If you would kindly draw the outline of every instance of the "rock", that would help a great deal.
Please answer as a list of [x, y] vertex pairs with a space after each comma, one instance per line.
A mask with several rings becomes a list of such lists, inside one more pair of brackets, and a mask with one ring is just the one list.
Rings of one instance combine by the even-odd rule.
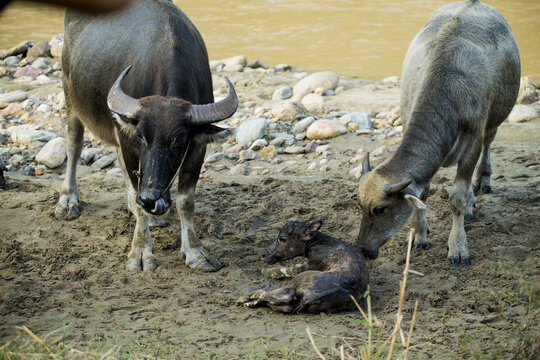
[[114, 176], [123, 177], [123, 172], [121, 168], [116, 167], [106, 171], [107, 175]]
[[36, 110], [38, 112], [47, 113], [52, 111], [52, 106], [51, 106], [48, 104], [42, 103], [44, 104], [39, 105]]
[[281, 87], [274, 91], [273, 95], [272, 96], [272, 100], [276, 101], [279, 100], [285, 100], [291, 98], [293, 94], [291, 88], [287, 86], [283, 87]]
[[256, 159], [257, 158], [257, 154], [255, 151], [251, 150], [243, 150], [239, 152], [239, 160], [243, 161], [247, 161]]
[[53, 82], [47, 75], [41, 74], [43, 75], [39, 75], [33, 83], [32, 81], [32, 84], [36, 84], [43, 85], [49, 84]]
[[323, 72], [318, 72], [310, 75], [299, 81], [293, 88], [294, 98], [300, 100], [306, 95], [316, 91], [321, 94], [325, 92], [330, 89], [334, 90], [337, 86], [339, 79], [339, 77], [335, 72], [325, 71]]
[[205, 159], [205, 163], [214, 163], [219, 161], [227, 157], [227, 154], [222, 152], [218, 152], [216, 153], [211, 154]]
[[364, 112], [353, 112], [351, 113], [345, 114], [345, 115], [341, 117], [339, 121], [344, 124], [347, 125], [351, 122], [358, 124], [358, 128], [361, 129], [371, 129], [373, 124], [372, 123], [371, 118], [369, 114]]
[[232, 72], [242, 72], [244, 69], [246, 67], [239, 64], [234, 64], [232, 65], [227, 65], [222, 68], [223, 71]]
[[48, 168], [53, 169], [58, 167], [62, 165], [66, 158], [66, 143], [64, 138], [58, 137], [48, 142], [41, 150], [40, 150], [36, 156], [35, 160], [39, 163], [47, 166]]
[[270, 145], [277, 147], [278, 147], [282, 146], [284, 141], [285, 141], [285, 138], [281, 137], [277, 137], [270, 141]]
[[251, 63], [248, 65], [246, 65], [250, 68], [255, 69], [261, 68], [266, 69], [268, 69], [268, 66], [260, 60], [256, 59]]
[[293, 145], [285, 148], [284, 151], [287, 154], [298, 154], [303, 153], [305, 152], [305, 148], [302, 146], [297, 146]]
[[527, 89], [520, 93], [516, 102], [518, 104], [531, 104], [539, 100], [539, 95], [537, 91], [531, 89]]
[[222, 69], [225, 65], [223, 61], [219, 60], [210, 60], [209, 62], [209, 66], [211, 70], [216, 70], [221, 71]]
[[272, 145], [268, 145], [259, 150], [258, 153], [259, 157], [266, 160], [269, 160], [275, 157], [277, 150], [276, 152], [276, 147]]
[[314, 141], [311, 142], [305, 146], [305, 153], [310, 153], [314, 152], [317, 148], [318, 147], [318, 143]]
[[399, 80], [398, 76], [394, 75], [396, 76], [390, 76], [385, 78], [381, 80], [381, 83], [388, 86], [395, 87], [393, 86], [398, 86], [399, 82]]
[[62, 56], [62, 52], [64, 41], [64, 34], [58, 34], [54, 36], [53, 36], [51, 40], [49, 42], [51, 55], [55, 58], [59, 58]]
[[295, 125], [293, 129], [293, 134], [295, 134], [304, 133], [310, 125], [314, 122], [315, 122], [315, 118], [313, 117], [306, 117]]
[[7, 103], [26, 100], [28, 98], [28, 94], [21, 90], [16, 90], [4, 94], [0, 94], [0, 103]]
[[266, 140], [262, 139], [257, 139], [259, 140], [255, 140], [249, 148], [249, 150], [257, 151], [264, 147], [268, 145], [268, 143]]
[[232, 146], [231, 146], [226, 149], [225, 152], [229, 154], [233, 153], [237, 153], [245, 148], [245, 144], [237, 144]]
[[388, 153], [390, 152], [389, 148], [385, 145], [384, 145], [377, 148], [370, 153], [373, 156], [380, 156], [386, 153]]
[[26, 163], [26, 161], [23, 155], [19, 154], [17, 154], [10, 157], [9, 162], [10, 163], [14, 165], [22, 165]]
[[276, 72], [285, 71], [290, 71], [291, 69], [291, 67], [287, 64], [279, 64], [274, 67], [274, 68]]
[[295, 135], [295, 139], [298, 141], [301, 141], [305, 139], [306, 137], [306, 133], [304, 132], [300, 133]]
[[292, 100], [283, 100], [285, 101], [280, 101], [272, 105], [270, 113], [272, 117], [277, 119], [287, 121], [291, 121], [295, 119], [299, 115], [305, 114], [306, 110], [302, 103], [298, 101]]
[[320, 145], [315, 149], [316, 153], [320, 155], [321, 154], [325, 152], [330, 150], [331, 148], [331, 146], [329, 145]]
[[14, 114], [18, 112], [23, 110], [23, 106], [19, 103], [10, 103], [7, 107], [3, 109], [0, 113], [3, 116], [9, 116]]
[[4, 64], [9, 67], [14, 67], [18, 65], [21, 61], [21, 58], [18, 56], [10, 56], [4, 59]]
[[102, 150], [98, 148], [86, 148], [84, 149], [83, 149], [80, 156], [80, 160], [82, 164], [87, 165], [91, 162], [92, 162], [95, 156], [96, 155], [103, 151]]
[[317, 166], [317, 162], [313, 162], [311, 163], [310, 163], [307, 169], [310, 171], [315, 169]]
[[[280, 146], [290, 146], [296, 143], [296, 140], [294, 135], [286, 133], [269, 133], [269, 138], [277, 141], [281, 141], [282, 142], [278, 145], [277, 145], [271, 141], [272, 146], [273, 145]], [[278, 139], [282, 139], [282, 141], [280, 140], [276, 140]]]
[[91, 166], [92, 168], [97, 169], [103, 169], [109, 166], [114, 163], [115, 159], [114, 157], [107, 155], [106, 155], [95, 161]]
[[318, 120], [309, 126], [306, 132], [306, 137], [311, 140], [320, 139], [327, 139], [335, 137], [346, 133], [348, 128], [339, 121], [335, 120], [328, 120], [324, 119], [322, 120]]
[[49, 141], [57, 137], [57, 135], [53, 133], [45, 131], [31, 129], [24, 125], [20, 125], [22, 126], [18, 126], [10, 128], [11, 134], [11, 139], [14, 143], [19, 144], [25, 144], [30, 143], [34, 141]]
[[320, 167], [319, 170], [319, 171], [324, 172], [328, 172], [330, 169], [328, 165], [324, 165]]
[[362, 175], [362, 170], [363, 166], [361, 165], [354, 168], [349, 171], [349, 175], [354, 177], [355, 179], [359, 179]]
[[32, 41], [24, 41], [8, 50], [7, 54], [8, 58], [10, 56], [23, 55], [27, 53], [28, 51], [34, 44]]
[[31, 65], [32, 67], [38, 69], [46, 69], [49, 67], [49, 63], [46, 59], [42, 58], [37, 58]]
[[37, 165], [34, 169], [35, 174], [38, 176], [42, 176], [42, 175], [46, 174], [47, 170], [47, 167], [44, 165]]
[[267, 118], [263, 116], [257, 116], [255, 117], [251, 117], [245, 122], [238, 127], [236, 131], [236, 139], [237, 143], [243, 145], [261, 138], [265, 135], [267, 126]]
[[515, 105], [508, 117], [508, 122], [513, 123], [525, 122], [533, 120], [538, 117], [538, 113], [533, 107], [525, 105]]
[[50, 57], [52, 56], [50, 51], [51, 47], [48, 41], [38, 41], [35, 45], [30, 48], [27, 53], [27, 57], [32, 57], [36, 58], [43, 57]]
[[45, 71], [41, 69], [37, 69], [31, 66], [27, 65], [27, 66], [17, 68], [17, 69], [14, 74], [13, 77], [17, 78], [25, 76], [29, 76], [30, 77], [35, 78], [40, 75], [45, 73], [47, 71]]
[[324, 98], [320, 95], [314, 93], [310, 93], [303, 97], [301, 101], [304, 106], [308, 112], [316, 112], [321, 110], [325, 102]]
[[248, 173], [248, 169], [245, 165], [239, 164], [230, 169], [229, 174], [232, 175], [247, 175]]
[[247, 62], [247, 57], [244, 55], [237, 55], [239, 56], [229, 57], [231, 58], [222, 59], [221, 61], [222, 63], [223, 61], [224, 67], [236, 65], [240, 65], [243, 67], [242, 68], [246, 66]]

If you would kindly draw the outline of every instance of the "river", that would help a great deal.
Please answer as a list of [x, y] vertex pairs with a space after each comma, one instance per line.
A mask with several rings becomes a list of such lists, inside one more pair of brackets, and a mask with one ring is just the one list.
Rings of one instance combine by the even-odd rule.
[[[248, 61], [259, 59], [270, 65], [285, 63], [310, 71], [331, 70], [343, 75], [374, 79], [400, 74], [403, 57], [411, 40], [434, 11], [450, 1], [431, 0], [184, 0], [176, 2], [197, 26], [206, 42], [211, 59], [219, 59], [240, 54], [247, 55]], [[63, 11], [57, 8], [24, 2], [13, 2], [0, 15], [0, 48], [8, 48], [24, 40], [49, 40], [53, 35], [63, 31]], [[522, 73], [540, 80], [540, 0], [488, 0], [484, 2], [498, 9], [507, 20], [512, 28], [517, 40], [522, 61]]]

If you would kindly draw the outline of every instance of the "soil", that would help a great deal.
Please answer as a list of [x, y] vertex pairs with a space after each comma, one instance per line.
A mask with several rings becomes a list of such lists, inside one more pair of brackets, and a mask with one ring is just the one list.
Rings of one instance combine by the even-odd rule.
[[[216, 273], [197, 272], [186, 267], [180, 253], [180, 222], [175, 211], [167, 214], [168, 227], [151, 229], [158, 268], [153, 272], [130, 273], [125, 268], [134, 228], [134, 218], [127, 212], [125, 186], [121, 178], [79, 166], [78, 179], [81, 199], [84, 203], [82, 217], [70, 222], [54, 219], [54, 210], [64, 169], [60, 168], [45, 177], [27, 176], [19, 172], [6, 172], [8, 188], [0, 193], [0, 339], [6, 339], [15, 334], [15, 326], [25, 325], [42, 338], [57, 329], [70, 345], [84, 350], [91, 341], [118, 345], [117, 352], [123, 354], [135, 348], [147, 349], [149, 357], [208, 358], [217, 355], [227, 358], [273, 358], [299, 356], [317, 357], [305, 332], [309, 326], [319, 350], [330, 358], [339, 358], [339, 347], [343, 345], [349, 354], [356, 356], [367, 337], [367, 330], [358, 311], [329, 314], [278, 314], [267, 308], [249, 309], [236, 305], [236, 300], [256, 289], [280, 282], [260, 275], [264, 266], [259, 256], [273, 240], [281, 226], [288, 220], [308, 221], [324, 215], [328, 216], [322, 231], [352, 243], [359, 232], [360, 215], [356, 205], [357, 181], [352, 179], [342, 165], [349, 160], [348, 150], [362, 147], [371, 150], [386, 143], [393, 152], [399, 140], [395, 138], [375, 142], [351, 133], [332, 140], [336, 159], [329, 162], [329, 172], [305, 172], [312, 159], [309, 155], [289, 155], [288, 160], [278, 165], [256, 160], [249, 165], [273, 169], [270, 175], [236, 176], [209, 169], [199, 182], [196, 195], [196, 225], [203, 244], [225, 266]], [[472, 266], [452, 269], [446, 258], [446, 244], [451, 225], [451, 212], [447, 199], [456, 168], [442, 169], [433, 179], [427, 214], [430, 227], [429, 248], [416, 254], [412, 261], [412, 269], [424, 275], [410, 274], [404, 305], [404, 331], [408, 331], [415, 300], [418, 308], [410, 358], [469, 358], [477, 354], [510, 359], [516, 352], [524, 335], [540, 333], [537, 319], [530, 314], [530, 294], [537, 302], [540, 285], [540, 154], [538, 144], [540, 125], [539, 120], [524, 124], [503, 124], [493, 145], [493, 193], [477, 196], [474, 220], [466, 225]], [[402, 244], [408, 231], [404, 229], [382, 248], [378, 259], [369, 262], [372, 312], [384, 325], [383, 336], [389, 336], [398, 304], [399, 285], [404, 267]], [[371, 164], [375, 165], [391, 153], [387, 153]], [[304, 260], [297, 258], [290, 265]]]

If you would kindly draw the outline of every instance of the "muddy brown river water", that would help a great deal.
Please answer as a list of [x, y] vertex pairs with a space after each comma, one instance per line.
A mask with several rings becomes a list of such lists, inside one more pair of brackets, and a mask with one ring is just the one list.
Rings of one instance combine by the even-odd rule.
[[[218, 59], [239, 54], [247, 54], [249, 61], [258, 58], [270, 65], [285, 63], [302, 67], [308, 71], [331, 70], [343, 75], [372, 79], [379, 79], [386, 76], [400, 74], [403, 57], [412, 38], [435, 10], [452, 1], [438, 0], [313, 0], [309, 1], [293, 0], [186, 0], [174, 2], [182, 8], [197, 26], [205, 39], [211, 59]], [[0, 16], [0, 48], [6, 48], [24, 40], [49, 40], [53, 34], [62, 32], [62, 10], [24, 2], [15, 2], [6, 8]], [[540, 30], [540, 0], [486, 0], [484, 2], [498, 9], [510, 24], [517, 39], [522, 59], [522, 73], [540, 80], [540, 48], [538, 41]]]

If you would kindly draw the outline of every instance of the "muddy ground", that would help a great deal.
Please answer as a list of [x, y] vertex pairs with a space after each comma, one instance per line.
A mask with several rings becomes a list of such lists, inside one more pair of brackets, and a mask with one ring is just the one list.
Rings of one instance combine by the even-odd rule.
[[[179, 224], [175, 212], [166, 216], [171, 226], [152, 230], [158, 267], [155, 272], [129, 273], [124, 269], [135, 223], [126, 210], [123, 181], [117, 177], [104, 177], [101, 173], [79, 172], [81, 196], [85, 203], [82, 217], [70, 222], [56, 220], [52, 214], [61, 181], [8, 173], [9, 188], [0, 193], [0, 317], [0, 335], [3, 340], [15, 334], [14, 326], [25, 325], [41, 336], [62, 328], [68, 343], [84, 349], [90, 341], [121, 345], [119, 354], [138, 346], [147, 347], [150, 355], [173, 353], [181, 357], [210, 357], [215, 354], [228, 358], [244, 358], [254, 353], [259, 358], [284, 356], [282, 351], [315, 356], [304, 329], [309, 326], [321, 351], [334, 358], [340, 345], [358, 350], [367, 333], [356, 311], [329, 315], [282, 315], [265, 308], [247, 309], [234, 305], [237, 298], [272, 281], [261, 276], [262, 263], [258, 257], [287, 219], [308, 220], [327, 214], [324, 231], [349, 241], [354, 239], [359, 229], [359, 214], [355, 204], [356, 184], [337, 168], [325, 173], [307, 174], [301, 171], [257, 177], [235, 176], [209, 172], [197, 188], [196, 218], [200, 236], [204, 244], [225, 266], [217, 273], [200, 273], [186, 268], [180, 256]], [[493, 146], [493, 193], [478, 197], [474, 221], [466, 225], [472, 261], [472, 267], [452, 269], [446, 261], [446, 241], [451, 225], [450, 211], [446, 199], [454, 169], [441, 170], [435, 177], [428, 202], [431, 246], [413, 258], [412, 268], [426, 276], [412, 275], [409, 280], [405, 304], [405, 323], [409, 324], [414, 301], [420, 301], [411, 352], [414, 358], [468, 358], [477, 352], [509, 358], [515, 353], [522, 335], [538, 332], [538, 327], [524, 330], [530, 316], [528, 293], [538, 293], [540, 274], [540, 194], [539, 151], [540, 123], [504, 124]], [[406, 237], [402, 231], [382, 249], [379, 259], [370, 262], [373, 313], [390, 328], [398, 301], [398, 286], [403, 266], [401, 243]], [[337, 150], [354, 145], [356, 135], [346, 135], [334, 143]], [[160, 346], [165, 352], [153, 353]]]
[[[281, 155], [282, 163], [254, 160], [248, 166], [259, 171], [253, 176], [231, 175], [210, 166], [197, 186], [196, 225], [204, 246], [225, 265], [217, 273], [202, 273], [186, 268], [180, 253], [180, 223], [174, 210], [165, 217], [171, 226], [151, 230], [158, 267], [154, 272], [132, 273], [124, 270], [134, 228], [134, 218], [127, 212], [124, 181], [119, 177], [79, 165], [78, 175], [83, 211], [81, 218], [68, 222], [53, 218], [64, 166], [47, 172], [46, 176], [27, 176], [21, 171], [7, 171], [8, 188], [0, 191], [0, 340], [5, 341], [17, 335], [15, 327], [24, 325], [52, 343], [57, 339], [80, 350], [113, 349], [118, 356], [134, 353], [161, 358], [281, 358], [315, 357], [315, 353], [305, 332], [309, 326], [319, 349], [329, 358], [338, 358], [340, 345], [355, 358], [368, 335], [357, 311], [329, 315], [277, 314], [266, 308], [248, 309], [235, 305], [238, 298], [258, 288], [280, 282], [263, 276], [260, 254], [272, 242], [280, 227], [288, 220], [307, 221], [327, 214], [323, 231], [352, 243], [359, 232], [360, 215], [356, 205], [357, 180], [349, 175], [349, 161], [359, 148], [371, 150], [387, 144], [390, 151], [373, 160], [375, 166], [396, 149], [400, 137], [384, 139], [350, 133], [328, 141], [332, 148], [326, 172], [306, 170], [317, 154]], [[518, 352], [522, 339], [539, 334], [538, 302], [540, 287], [540, 121], [502, 125], [492, 148], [493, 193], [477, 197], [474, 220], [466, 225], [472, 266], [452, 269], [446, 259], [446, 244], [451, 225], [451, 212], [446, 200], [456, 168], [442, 169], [433, 179], [427, 214], [430, 227], [430, 247], [413, 257], [412, 269], [425, 275], [410, 275], [404, 306], [404, 329], [409, 326], [415, 299], [419, 304], [410, 358], [510, 358]], [[401, 244], [405, 239], [407, 230], [402, 230], [382, 249], [378, 259], [369, 263], [373, 314], [385, 325], [382, 336], [389, 336], [397, 306], [404, 261]], [[399, 88], [375, 88], [366, 81], [342, 78], [345, 91], [327, 101], [342, 110], [362, 111], [399, 103]], [[258, 74], [254, 80], [239, 74], [230, 74], [242, 102], [259, 104], [268, 100], [276, 87], [297, 82], [292, 76]], [[60, 116], [35, 120], [65, 134]], [[31, 97], [62, 91], [58, 83], [45, 88], [34, 89]], [[10, 80], [3, 85], [8, 91], [17, 88]], [[221, 150], [221, 144], [214, 144], [208, 153]], [[229, 169], [235, 160], [224, 160]], [[270, 169], [265, 176], [261, 169]]]

